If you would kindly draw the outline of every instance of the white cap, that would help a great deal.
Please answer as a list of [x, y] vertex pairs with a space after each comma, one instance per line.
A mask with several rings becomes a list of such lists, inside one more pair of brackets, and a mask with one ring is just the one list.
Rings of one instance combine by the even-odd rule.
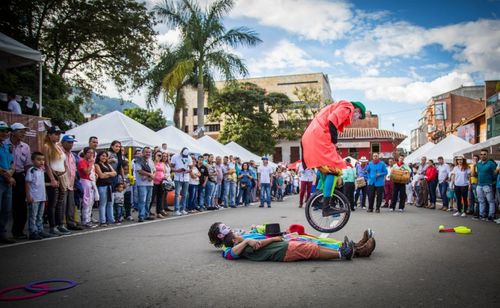
[[26, 127], [21, 123], [14, 123], [11, 125], [11, 129], [14, 131], [17, 130], [21, 130], [26, 129], [26, 130], [30, 129]]

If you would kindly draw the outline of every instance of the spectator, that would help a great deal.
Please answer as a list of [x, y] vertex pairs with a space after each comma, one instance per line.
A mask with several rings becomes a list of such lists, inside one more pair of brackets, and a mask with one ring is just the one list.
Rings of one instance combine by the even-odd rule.
[[428, 163], [428, 167], [425, 173], [425, 179], [427, 182], [429, 193], [430, 205], [425, 208], [431, 209], [435, 209], [436, 207], [436, 191], [438, 180], [438, 172], [434, 165], [434, 164], [433, 160], [429, 160]]
[[478, 199], [477, 196], [477, 185], [478, 181], [477, 174], [477, 170], [476, 166], [479, 160], [479, 156], [477, 155], [473, 155], [473, 159], [471, 164], [469, 166], [471, 170], [471, 173], [469, 189], [469, 210], [467, 214], [473, 214], [475, 219], [479, 219], [480, 217], [479, 212], [480, 212]]
[[62, 132], [58, 126], [51, 126], [47, 132], [44, 143], [44, 155], [46, 159], [46, 171], [51, 185], [47, 187], [48, 207], [48, 217], [50, 228], [49, 233], [57, 236], [70, 234], [71, 232], [64, 226], [65, 206], [66, 197], [68, 185], [68, 181], [65, 175], [67, 171], [66, 166], [66, 155], [59, 144], [60, 137]]
[[214, 208], [214, 201], [216, 192], [217, 180], [217, 172], [216, 167], [215, 160], [213, 155], [209, 155], [208, 160], [207, 166], [208, 178], [206, 186], [206, 191], [205, 204], [208, 210], [213, 210]]
[[75, 140], [76, 142], [74, 135], [65, 135], [62, 139], [61, 144], [63, 149], [66, 156], [66, 165], [67, 171], [65, 175], [67, 179], [68, 185], [66, 193], [65, 208], [65, 217], [68, 230], [82, 230], [75, 218], [76, 209], [75, 202], [75, 186], [77, 171], [77, 157], [72, 151]]
[[462, 156], [458, 156], [455, 162], [455, 166], [451, 174], [451, 180], [453, 188], [454, 189], [457, 201], [457, 205], [458, 211], [452, 215], [466, 217], [467, 205], [468, 200], [467, 196], [470, 177], [470, 169], [465, 160]]
[[215, 165], [216, 167], [217, 176], [216, 181], [217, 179], [215, 191], [215, 199], [214, 201], [217, 208], [219, 208], [219, 205], [222, 204], [223, 194], [223, 180], [224, 176], [223, 171], [223, 167], [222, 158], [219, 156], [217, 156]]
[[80, 183], [82, 187], [83, 192], [82, 205], [82, 223], [85, 228], [95, 228], [91, 220], [91, 213], [95, 199], [95, 193], [91, 178], [91, 172], [94, 167], [95, 157], [95, 150], [89, 147], [85, 147], [82, 153], [83, 155], [78, 164], [78, 170], [80, 179]]
[[416, 191], [417, 195], [417, 207], [428, 207], [428, 185], [426, 180], [425, 179], [425, 174], [428, 167], [427, 163], [427, 159], [424, 155], [421, 159], [421, 162], [419, 167], [417, 171], [418, 176], [418, 180], [415, 186]]
[[[206, 210], [205, 197], [207, 193], [207, 185], [208, 179], [209, 173], [208, 175], [207, 161], [205, 160], [205, 156], [202, 156], [198, 157], [198, 164], [197, 166], [200, 174], [199, 181], [197, 203], [198, 207], [196, 208], [200, 211]], [[207, 159], [208, 161], [208, 156]]]
[[283, 197], [285, 192], [286, 187], [284, 173], [281, 168], [278, 168], [278, 169], [275, 174], [277, 175], [274, 177], [276, 181], [276, 200], [279, 201], [283, 201]]
[[108, 162], [108, 154], [106, 151], [102, 151], [97, 154], [95, 166], [95, 169], [98, 177], [96, 183], [98, 189], [99, 197], [99, 221], [101, 227], [105, 227], [109, 225], [115, 224], [113, 209], [112, 190], [112, 178], [116, 176], [116, 172], [111, 166]]
[[495, 181], [495, 177], [496, 163], [488, 158], [488, 150], [484, 149], [480, 151], [480, 159], [476, 165], [478, 181], [477, 186], [477, 196], [479, 201], [480, 211], [480, 216], [482, 220], [495, 221], [495, 199], [494, 188], [493, 184]]
[[362, 209], [366, 209], [367, 190], [368, 172], [367, 173], [368, 165], [368, 161], [366, 157], [362, 156], [359, 161], [356, 165], [356, 175], [357, 173], [355, 196], [354, 204], [357, 205], [359, 196], [361, 197], [361, 201], [360, 205]]
[[244, 163], [242, 164], [240, 172], [238, 177], [239, 181], [240, 189], [242, 192], [242, 199], [244, 206], [249, 206], [250, 202], [251, 193], [252, 185], [252, 180], [253, 178], [249, 169], [249, 163]]
[[138, 194], [138, 198], [139, 222], [143, 222], [144, 219], [149, 220], [154, 220], [154, 217], [149, 215], [150, 211], [149, 207], [151, 203], [152, 198], [153, 182], [155, 170], [155, 165], [151, 158], [151, 148], [145, 147], [142, 151], [142, 157], [136, 160], [135, 165], [135, 169], [137, 173], [136, 183], [137, 187]]
[[226, 209], [229, 205], [231, 207], [235, 207], [235, 190], [236, 182], [233, 178], [233, 174], [235, 173], [234, 164], [230, 162], [226, 155], [223, 160], [222, 171], [224, 176], [223, 180], [224, 186], [223, 205]]
[[200, 182], [200, 177], [201, 175], [199, 167], [200, 166], [200, 162], [202, 162], [203, 158], [201, 155], [196, 162], [196, 163], [191, 169], [190, 176], [188, 193], [189, 197], [188, 202], [188, 213], [194, 213], [199, 209], [198, 200], [198, 194]]
[[448, 183], [450, 175], [450, 168], [448, 164], [444, 163], [444, 160], [442, 156], [438, 157], [438, 164], [437, 168], [438, 174], [438, 186], [440, 195], [443, 204], [440, 210], [447, 211], [449, 206], [448, 202], [449, 202], [447, 195], [448, 188], [449, 184]]
[[257, 198], [256, 196], [258, 187], [257, 186], [257, 168], [255, 162], [256, 161], [250, 160], [249, 166], [249, 170], [251, 174], [252, 178], [252, 187], [250, 195], [250, 202], [257, 202]]
[[346, 157], [345, 161], [346, 161], [347, 168], [343, 170], [342, 178], [343, 184], [343, 191], [347, 198], [349, 202], [352, 211], [355, 211], [354, 195], [355, 185], [355, 181], [357, 177], [356, 170], [351, 163], [351, 159]]
[[[393, 193], [391, 200], [391, 211], [395, 211], [396, 204], [399, 199], [399, 206], [398, 210], [401, 212], [404, 212], [405, 204], [407, 196], [406, 193], [406, 187], [407, 183], [394, 182]], [[408, 180], [410, 177], [411, 170], [409, 166], [404, 163], [404, 155], [400, 154], [398, 158], [398, 162], [392, 166], [391, 171], [400, 170], [408, 173]]]
[[26, 171], [32, 166], [30, 146], [24, 142], [27, 130], [30, 130], [21, 123], [15, 123], [11, 125], [11, 131], [10, 138], [5, 142], [10, 145], [10, 149], [14, 157], [15, 168], [15, 172], [13, 175], [16, 185], [12, 187], [12, 215], [13, 217], [12, 232], [14, 239], [25, 239], [26, 237], [24, 231], [27, 220], [27, 209], [25, 183]]
[[190, 169], [193, 162], [189, 156], [189, 151], [187, 148], [183, 148], [180, 154], [177, 154], [172, 157], [172, 166], [174, 173], [175, 190], [174, 205], [174, 216], [187, 215], [186, 208], [187, 204], [189, 183], [190, 175]]
[[[170, 156], [167, 152], [163, 152], [162, 155], [162, 162], [164, 163], [165, 167], [165, 179], [168, 181], [172, 181], [171, 175], [171, 171]], [[167, 212], [172, 212], [172, 210], [168, 208], [168, 205], [164, 196], [163, 205], [163, 211], [160, 213], [164, 216], [168, 216]], [[166, 196], [167, 192], [168, 191], [164, 191], [164, 195]]]
[[15, 243], [15, 241], [7, 237], [6, 228], [9, 220], [12, 207], [12, 186], [15, 185], [15, 181], [13, 177], [15, 170], [14, 158], [8, 146], [5, 141], [8, 137], [9, 131], [11, 130], [4, 121], [0, 121], [0, 243], [5, 244], [10, 244]]
[[126, 159], [123, 162], [123, 171], [125, 175], [123, 179], [123, 182], [125, 186], [124, 199], [124, 212], [125, 218], [129, 221], [133, 221], [134, 219], [131, 215], [133, 197], [133, 193], [134, 185], [133, 186], [130, 179], [127, 175], [129, 171], [129, 163]]
[[376, 213], [380, 213], [380, 206], [381, 206], [384, 189], [384, 181], [387, 174], [387, 167], [384, 162], [379, 159], [379, 154], [374, 152], [372, 161], [368, 165], [367, 169], [368, 179], [368, 186], [367, 191], [368, 195], [369, 207], [368, 212], [373, 212], [374, 205], [376, 196]]
[[112, 182], [112, 186], [113, 190], [118, 183], [119, 176], [124, 177], [123, 168], [123, 160], [121, 143], [119, 141], [115, 140], [111, 143], [108, 153], [108, 162], [115, 171], [116, 171], [117, 175], [111, 178]]
[[124, 188], [125, 184], [122, 182], [117, 183], [117, 184], [113, 193], [113, 206], [116, 212], [116, 223], [119, 224], [123, 221], [123, 211], [125, 200]]
[[38, 152], [34, 152], [30, 159], [34, 162], [33, 166], [28, 169], [26, 173], [26, 177], [25, 181], [26, 185], [26, 199], [29, 210], [29, 240], [39, 240], [44, 238], [51, 237], [51, 235], [43, 231], [43, 215], [45, 206], [46, 196], [44, 173], [44, 157], [42, 153]]
[[22, 114], [21, 106], [20, 105], [17, 101], [16, 98], [16, 94], [13, 92], [12, 92], [8, 94], [8, 110], [14, 114]]
[[[95, 164], [92, 164], [91, 172], [90, 173], [90, 177], [91, 183], [93, 187], [94, 197], [94, 202], [99, 202], [99, 195], [96, 183], [97, 178], [96, 175], [95, 168]], [[88, 144], [90, 148], [94, 150], [94, 157], [97, 153], [98, 142], [98, 138], [96, 136], [90, 136], [89, 139]], [[99, 220], [92, 218], [92, 211], [90, 212], [91, 218], [91, 222], [94, 223], [99, 223]]]
[[382, 207], [387, 208], [391, 203], [391, 199], [393, 195], [394, 187], [394, 183], [390, 178], [391, 170], [394, 164], [394, 160], [393, 158], [389, 158], [388, 162], [386, 180], [385, 179], [384, 190], [384, 206]]
[[168, 148], [167, 143], [162, 143], [161, 147], [161, 151], [164, 153], [168, 153]]
[[153, 182], [153, 198], [155, 202], [156, 208], [156, 217], [162, 219], [160, 218], [164, 218], [168, 215], [164, 210], [165, 196], [165, 192], [163, 188], [162, 182], [167, 179], [167, 171], [166, 166], [163, 160], [163, 153], [159, 151], [155, 153], [154, 158], [155, 172]]
[[271, 184], [273, 180], [273, 171], [272, 167], [268, 165], [268, 157], [262, 157], [262, 165], [258, 169], [258, 181], [257, 185], [260, 186], [260, 205], [259, 207], [263, 208], [265, 203], [267, 203], [269, 208], [271, 208]]
[[[496, 181], [496, 188], [497, 204], [499, 200], [500, 202], [500, 166], [497, 166], [496, 172], [497, 176]], [[494, 221], [498, 224], [500, 224], [500, 218]]]

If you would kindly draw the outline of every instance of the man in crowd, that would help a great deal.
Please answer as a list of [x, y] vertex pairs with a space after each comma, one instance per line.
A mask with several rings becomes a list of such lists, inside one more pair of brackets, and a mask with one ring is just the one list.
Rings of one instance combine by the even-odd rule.
[[437, 172], [438, 170], [438, 187], [441, 199], [442, 199], [442, 204], [441, 210], [446, 211], [447, 211], [449, 206], [448, 207], [449, 201], [447, 196], [447, 192], [449, 184], [448, 182], [450, 178], [450, 169], [449, 165], [445, 163], [443, 158], [441, 155], [438, 159]]
[[16, 242], [8, 238], [6, 229], [10, 216], [12, 205], [12, 186], [15, 185], [15, 181], [13, 177], [15, 170], [14, 158], [10, 150], [9, 145], [5, 142], [11, 129], [9, 127], [4, 121], [0, 121], [0, 243], [5, 244], [11, 244]]
[[156, 169], [153, 161], [151, 158], [151, 148], [145, 147], [142, 151], [142, 159], [136, 161], [135, 169], [138, 175], [136, 179], [136, 184], [138, 188], [138, 194], [139, 222], [143, 222], [144, 219], [149, 220], [155, 219], [150, 215], [150, 207], [152, 196], [154, 174]]
[[207, 166], [204, 161], [204, 156], [199, 155], [197, 162], [197, 167], [200, 173], [198, 189], [198, 210], [202, 211], [206, 209], [205, 198], [205, 196], [207, 192], [207, 184], [209, 175]]
[[352, 166], [350, 157], [345, 159], [347, 167], [347, 168], [343, 170], [342, 178], [343, 184], [343, 191], [349, 201], [351, 209], [351, 211], [355, 211], [354, 196], [355, 185], [355, 181], [357, 176], [356, 173], [356, 169]]
[[261, 193], [260, 194], [260, 205], [259, 207], [263, 208], [265, 203], [267, 203], [269, 208], [271, 208], [271, 185], [273, 178], [273, 170], [271, 166], [269, 166], [268, 157], [262, 157], [262, 165], [258, 167], [258, 186], [260, 186]]
[[172, 158], [172, 162], [171, 163], [173, 167], [175, 188], [174, 207], [174, 216], [187, 215], [186, 208], [187, 204], [189, 183], [191, 166], [194, 164], [189, 154], [188, 148], [183, 148], [179, 154], [175, 154]]
[[384, 186], [384, 206], [382, 207], [387, 208], [391, 204], [391, 200], [393, 195], [394, 187], [394, 182], [390, 180], [391, 168], [392, 168], [394, 164], [394, 159], [389, 157], [388, 161], [386, 178]]
[[17, 102], [15, 93], [12, 92], [8, 94], [8, 111], [12, 112], [14, 114], [22, 114], [22, 110], [20, 104]]
[[359, 161], [356, 165], [356, 170], [357, 178], [363, 178], [364, 180], [365, 185], [361, 186], [357, 186], [355, 192], [355, 198], [354, 202], [357, 206], [358, 198], [361, 197], [361, 201], [360, 205], [362, 209], [366, 209], [367, 190], [367, 186], [366, 184], [368, 180], [368, 175], [367, 171], [368, 165], [368, 161], [366, 157], [362, 156]]
[[235, 207], [235, 201], [236, 183], [234, 179], [233, 174], [235, 173], [234, 162], [231, 162], [227, 156], [224, 156], [223, 160], [222, 171], [224, 176], [223, 183], [224, 183], [223, 206], [224, 208], [231, 207]]
[[15, 168], [15, 172], [13, 175], [16, 185], [12, 187], [12, 213], [13, 219], [12, 232], [14, 239], [25, 239], [24, 229], [27, 221], [27, 209], [25, 187], [25, 181], [26, 171], [32, 166], [30, 146], [22, 141], [24, 141], [28, 128], [20, 123], [15, 123], [11, 125], [11, 130], [10, 138], [5, 143], [9, 145], [10, 150], [14, 157]]
[[[495, 187], [492, 185], [495, 181], [495, 177], [496, 163], [488, 158], [488, 150], [484, 149], [480, 151], [480, 159], [476, 165], [478, 181], [477, 186], [477, 196], [479, 200], [480, 212], [480, 216], [482, 220], [486, 220], [493, 221], [495, 218], [495, 200], [494, 195]], [[489, 204], [489, 208], [487, 207]]]
[[256, 165], [254, 160], [250, 160], [249, 166], [249, 170], [253, 180], [252, 181], [252, 186], [250, 200], [252, 202], [257, 202], [256, 196], [257, 188], [256, 182], [257, 176], [257, 170]]
[[77, 171], [77, 156], [72, 153], [72, 149], [75, 141], [75, 137], [71, 135], [66, 135], [62, 137], [61, 143], [62, 147], [66, 155], [66, 159], [67, 171], [65, 175], [68, 181], [68, 185], [66, 197], [66, 205], [65, 216], [67, 228], [70, 230], [82, 230], [75, 218], [76, 207], [75, 204], [75, 187]]
[[[399, 183], [393, 182], [394, 187], [393, 188], [393, 195], [391, 199], [391, 212], [395, 211], [396, 204], [399, 199], [399, 211], [404, 213], [404, 209], [407, 196], [406, 193], [406, 183]], [[408, 173], [408, 179], [411, 172], [410, 167], [404, 163], [405, 156], [401, 153], [398, 158], [398, 162], [391, 167], [391, 172], [394, 170], [400, 170]]]
[[216, 179], [215, 198], [214, 203], [217, 207], [217, 208], [222, 204], [223, 194], [223, 177], [224, 179], [223, 170], [223, 166], [222, 159], [219, 155], [218, 157], [217, 155], [215, 164], [217, 175]]
[[205, 203], [205, 204], [208, 210], [211, 210], [216, 209], [214, 197], [215, 195], [215, 191], [217, 183], [217, 173], [214, 156], [210, 154], [208, 157], [207, 163], [206, 168], [207, 166], [208, 178], [206, 186]]
[[368, 196], [369, 206], [368, 212], [373, 212], [375, 200], [376, 196], [376, 213], [380, 213], [380, 209], [382, 201], [384, 191], [385, 177], [388, 171], [386, 166], [384, 162], [380, 160], [378, 153], [374, 153], [372, 161], [368, 165], [367, 171], [368, 175], [368, 185], [367, 192]]
[[416, 186], [417, 198], [417, 207], [427, 207], [428, 205], [428, 185], [426, 180], [425, 179], [425, 175], [428, 167], [427, 160], [427, 159], [424, 155], [421, 159], [421, 162], [417, 172], [419, 179]]
[[162, 143], [161, 150], [163, 153], [168, 153], [168, 148], [167, 143]]

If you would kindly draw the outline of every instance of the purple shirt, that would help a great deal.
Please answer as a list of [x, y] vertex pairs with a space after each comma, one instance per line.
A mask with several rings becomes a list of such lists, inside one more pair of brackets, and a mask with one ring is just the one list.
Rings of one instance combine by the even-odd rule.
[[16, 172], [25, 172], [26, 168], [27, 167], [32, 166], [31, 153], [29, 145], [23, 142], [20, 142], [16, 145], [14, 145], [10, 139], [7, 139], [4, 143], [8, 144], [11, 149], [12, 153], [14, 157], [14, 160]]
[[223, 175], [222, 164], [220, 165], [216, 165], [217, 179], [217, 184], [221, 184], [223, 179]]

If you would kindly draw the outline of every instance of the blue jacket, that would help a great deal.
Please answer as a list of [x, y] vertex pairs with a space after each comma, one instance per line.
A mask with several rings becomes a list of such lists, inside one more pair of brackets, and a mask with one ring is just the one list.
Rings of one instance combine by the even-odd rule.
[[[370, 162], [369, 161], [367, 169], [368, 177], [368, 185], [373, 185], [377, 187], [383, 187], [385, 183], [385, 177], [388, 173], [386, 164], [382, 161], [379, 161], [381, 162], [374, 164], [376, 163]], [[376, 176], [377, 172], [380, 175]]]

